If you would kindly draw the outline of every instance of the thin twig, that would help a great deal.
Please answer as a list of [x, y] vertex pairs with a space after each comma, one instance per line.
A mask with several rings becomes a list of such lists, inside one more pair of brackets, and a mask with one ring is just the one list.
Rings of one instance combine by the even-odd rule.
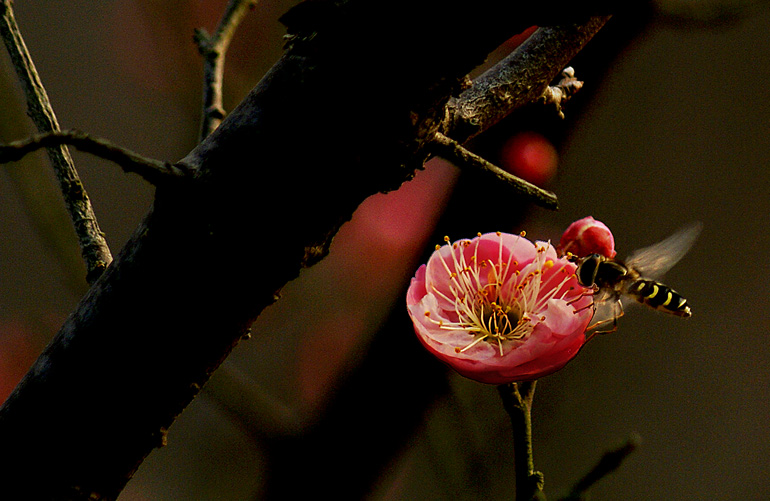
[[[47, 150], [63, 195], [66, 207], [74, 226], [87, 270], [86, 280], [90, 283], [94, 282], [112, 261], [111, 253], [97, 222], [94, 212], [67, 148], [62, 145], [48, 147]], [[0, 0], [0, 36], [4, 42], [25, 94], [28, 108], [28, 113], [40, 133], [45, 133], [59, 130], [59, 126], [46, 92], [43, 86], [20, 32], [13, 13], [10, 0]]]
[[543, 491], [544, 479], [542, 473], [535, 470], [533, 457], [531, 415], [531, 408], [535, 391], [536, 381], [511, 383], [498, 386], [498, 391], [501, 397], [503, 405], [511, 420], [514, 443], [514, 456], [516, 475], [516, 501], [525, 501], [545, 499]]
[[223, 106], [222, 91], [225, 54], [237, 27], [247, 12], [256, 6], [258, 0], [230, 0], [213, 34], [209, 35], [204, 29], [196, 29], [194, 39], [200, 52], [204, 57], [203, 107], [200, 137], [201, 141], [217, 128], [226, 114]]
[[558, 201], [556, 195], [509, 173], [465, 148], [456, 141], [440, 133], [436, 133], [432, 146], [435, 154], [452, 162], [459, 167], [493, 176], [513, 189], [517, 194], [527, 197], [537, 204], [546, 208], [554, 210], [558, 210]]
[[592, 470], [576, 483], [572, 490], [562, 501], [578, 501], [586, 499], [586, 494], [587, 490], [600, 480], [616, 470], [628, 456], [640, 446], [641, 442], [641, 438], [638, 434], [634, 433], [620, 447], [606, 452]]
[[26, 155], [41, 148], [49, 148], [64, 144], [71, 145], [81, 151], [93, 154], [117, 164], [126, 172], [136, 173], [151, 183], [157, 185], [168, 179], [183, 178], [189, 176], [189, 172], [173, 164], [145, 157], [137, 153], [101, 138], [96, 138], [77, 130], [52, 131], [51, 132], [30, 137], [26, 139], [5, 144], [0, 143], [0, 164], [17, 161]]

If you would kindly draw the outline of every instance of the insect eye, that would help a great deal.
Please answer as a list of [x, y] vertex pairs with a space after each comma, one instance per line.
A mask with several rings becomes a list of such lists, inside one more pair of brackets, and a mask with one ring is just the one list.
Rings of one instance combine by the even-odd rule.
[[593, 254], [588, 256], [582, 260], [576, 270], [576, 276], [580, 284], [587, 287], [594, 285], [599, 264], [601, 261], [601, 256], [598, 254]]

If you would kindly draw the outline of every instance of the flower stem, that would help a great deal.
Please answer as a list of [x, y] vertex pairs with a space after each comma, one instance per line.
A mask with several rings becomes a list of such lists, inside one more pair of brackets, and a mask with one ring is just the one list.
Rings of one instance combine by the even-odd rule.
[[542, 490], [544, 482], [543, 474], [534, 469], [531, 424], [531, 407], [535, 389], [536, 381], [511, 383], [498, 386], [498, 390], [503, 401], [503, 405], [511, 420], [513, 430], [514, 448], [514, 456], [516, 476], [516, 501], [544, 500], [545, 496]]

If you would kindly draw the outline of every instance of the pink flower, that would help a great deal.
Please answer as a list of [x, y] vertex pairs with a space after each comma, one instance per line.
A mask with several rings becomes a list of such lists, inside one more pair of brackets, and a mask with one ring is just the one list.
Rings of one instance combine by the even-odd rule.
[[585, 330], [592, 316], [590, 293], [579, 285], [574, 275], [575, 265], [557, 255], [549, 243], [541, 242], [533, 243], [524, 237], [499, 232], [486, 234], [437, 247], [427, 264], [420, 267], [411, 282], [407, 295], [407, 306], [419, 339], [430, 352], [464, 376], [484, 383], [497, 384], [536, 379], [560, 369], [575, 356], [585, 341]]
[[572, 223], [563, 234], [557, 249], [559, 256], [563, 256], [568, 252], [580, 257], [584, 257], [596, 253], [606, 257], [613, 258], [616, 254], [614, 247], [614, 238], [608, 227], [603, 223], [594, 219], [593, 217], [589, 216]]

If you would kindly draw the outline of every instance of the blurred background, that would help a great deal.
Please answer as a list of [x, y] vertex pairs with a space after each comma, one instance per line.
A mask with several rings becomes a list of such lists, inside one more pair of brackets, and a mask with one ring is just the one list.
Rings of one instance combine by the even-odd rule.
[[[545, 474], [545, 492], [553, 499], [564, 493], [610, 449], [638, 431], [644, 443], [617, 471], [592, 488], [592, 499], [767, 499], [770, 495], [770, 401], [765, 394], [770, 379], [768, 231], [770, 164], [770, 107], [765, 90], [770, 74], [770, 9], [763, 1], [660, 1], [617, 14], [572, 64], [585, 87], [567, 106], [565, 121], [540, 106], [520, 111], [470, 146], [475, 152], [558, 193], [561, 209], [557, 214], [525, 205], [436, 159], [399, 191], [369, 198], [335, 239], [330, 256], [284, 288], [281, 300], [257, 319], [251, 340], [242, 343], [171, 429], [168, 446], [151, 454], [120, 500], [256, 500], [331, 493], [340, 499], [512, 499], [514, 486], [509, 422], [495, 388], [461, 378], [427, 356], [416, 341], [403, 302], [410, 276], [445, 233], [456, 239], [487, 231], [527, 231], [532, 238], [557, 240], [568, 223], [590, 214], [611, 226], [620, 256], [666, 237], [688, 221], [703, 220], [705, 228], [694, 248], [665, 278], [690, 301], [695, 315], [687, 321], [637, 307], [627, 312], [617, 333], [596, 338], [565, 369], [539, 381], [533, 412], [535, 466]], [[70, 2], [16, 1], [17, 19], [63, 128], [78, 128], [158, 159], [178, 160], [196, 145], [200, 116], [201, 60], [191, 39], [195, 27], [214, 29], [226, 0]], [[7, 396], [85, 290], [83, 265], [43, 153], [0, 169], [0, 401]], [[154, 191], [146, 183], [99, 159], [72, 152], [113, 253], [117, 253], [150, 206]], [[276, 20], [294, 1], [262, 1], [243, 23], [227, 55], [225, 106], [231, 110], [280, 55], [284, 30]], [[0, 141], [19, 139], [33, 132], [4, 50], [0, 59]], [[520, 42], [520, 36], [499, 50], [498, 58]]]

